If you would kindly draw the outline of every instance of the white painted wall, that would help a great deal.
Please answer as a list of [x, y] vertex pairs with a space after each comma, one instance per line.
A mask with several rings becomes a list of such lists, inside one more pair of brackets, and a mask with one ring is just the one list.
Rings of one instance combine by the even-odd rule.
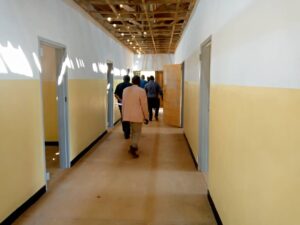
[[192, 54], [185, 60], [184, 71], [184, 79], [187, 81], [197, 81], [199, 85], [200, 83], [200, 58], [199, 60], [200, 52], [200, 48]]
[[134, 64], [133, 69], [136, 70], [155, 71], [159, 71], [163, 70], [163, 66], [167, 64], [173, 64], [174, 62], [174, 55], [172, 54], [147, 54], [143, 55], [134, 55]]
[[175, 53], [175, 63], [180, 63], [185, 60], [196, 51], [207, 38], [212, 35], [212, 65], [211, 78], [213, 84], [225, 84], [251, 86], [278, 87], [300, 88], [300, 72], [299, 68], [300, 52], [300, 15], [298, 11], [300, 7], [300, 2], [296, 0], [229, 0], [225, 1], [215, 0], [201, 0], [197, 5], [192, 17], [185, 30], [184, 35]]
[[[93, 71], [92, 63], [106, 63], [107, 59], [113, 61], [115, 67], [122, 69], [131, 68], [133, 60], [133, 53], [116, 41], [71, 0], [0, 0], [0, 44], [2, 49], [6, 49], [8, 40], [15, 48], [21, 47], [28, 61], [32, 71], [32, 76], [25, 76], [9, 72], [1, 71], [1, 56], [0, 59], [0, 79], [39, 79], [39, 74], [32, 55], [34, 53], [38, 56], [38, 37], [42, 37], [66, 46], [69, 57], [72, 59], [75, 69], [69, 69], [69, 79], [102, 77], [102, 75]], [[77, 68], [76, 58], [84, 60], [85, 68]], [[5, 56], [2, 55], [2, 60]]]

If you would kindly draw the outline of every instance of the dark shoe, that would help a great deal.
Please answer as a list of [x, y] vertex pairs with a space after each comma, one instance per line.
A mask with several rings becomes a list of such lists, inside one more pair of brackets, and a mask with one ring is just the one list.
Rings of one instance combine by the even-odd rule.
[[137, 148], [130, 146], [129, 152], [132, 156], [133, 158], [137, 158], [140, 156], [136, 153], [138, 150], [138, 148]]
[[129, 139], [130, 138], [130, 134], [124, 134], [125, 139]]
[[155, 117], [156, 121], [160, 120], [158, 118], [158, 117]]

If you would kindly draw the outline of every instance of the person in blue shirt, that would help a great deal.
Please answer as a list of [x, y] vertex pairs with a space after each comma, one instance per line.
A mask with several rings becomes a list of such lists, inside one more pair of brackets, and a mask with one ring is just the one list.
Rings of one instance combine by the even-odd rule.
[[149, 119], [151, 121], [152, 121], [153, 113], [153, 108], [155, 111], [155, 119], [158, 120], [158, 111], [159, 113], [160, 102], [159, 95], [163, 96], [162, 90], [159, 84], [154, 80], [154, 76], [150, 76], [149, 82], [145, 85], [145, 89], [147, 94], [148, 101]]
[[145, 88], [145, 86], [147, 83], [146, 79], [145, 81], [145, 76], [143, 75], [141, 75], [140, 86], [141, 88]]

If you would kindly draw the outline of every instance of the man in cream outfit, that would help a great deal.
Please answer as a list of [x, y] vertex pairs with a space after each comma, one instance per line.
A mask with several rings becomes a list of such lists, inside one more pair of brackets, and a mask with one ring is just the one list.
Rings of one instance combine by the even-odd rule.
[[130, 121], [131, 133], [131, 144], [129, 152], [131, 153], [134, 158], [140, 157], [137, 153], [138, 147], [138, 143], [141, 132], [143, 121], [146, 125], [148, 122], [148, 109], [147, 98], [145, 90], [139, 87], [140, 81], [140, 77], [135, 75], [132, 79], [132, 86], [125, 88], [123, 94], [123, 109], [122, 107], [123, 115], [123, 121]]

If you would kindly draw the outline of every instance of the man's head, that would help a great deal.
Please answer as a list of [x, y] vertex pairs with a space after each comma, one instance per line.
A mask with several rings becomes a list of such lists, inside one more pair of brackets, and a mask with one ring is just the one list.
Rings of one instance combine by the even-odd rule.
[[136, 85], [140, 85], [140, 77], [136, 75], [132, 78], [132, 83]]
[[125, 75], [123, 78], [123, 81], [127, 83], [130, 82], [130, 78], [129, 75]]
[[150, 76], [150, 80], [154, 81], [154, 76]]
[[141, 75], [141, 80], [145, 80], [145, 76], [143, 75]]

